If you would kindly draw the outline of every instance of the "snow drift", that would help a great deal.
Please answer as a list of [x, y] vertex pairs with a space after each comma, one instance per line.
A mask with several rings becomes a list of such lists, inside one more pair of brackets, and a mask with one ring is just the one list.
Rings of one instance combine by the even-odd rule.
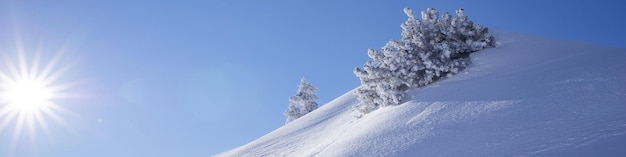
[[310, 113], [247, 144], [214, 156], [621, 156], [626, 152], [626, 120], [626, 49], [604, 47], [583, 43], [553, 39], [501, 31], [494, 31], [498, 46], [471, 54], [473, 64], [464, 72], [425, 87], [408, 92], [409, 101], [397, 106], [384, 107], [356, 119], [359, 112], [352, 109], [353, 105], [358, 102], [355, 95], [350, 91]]

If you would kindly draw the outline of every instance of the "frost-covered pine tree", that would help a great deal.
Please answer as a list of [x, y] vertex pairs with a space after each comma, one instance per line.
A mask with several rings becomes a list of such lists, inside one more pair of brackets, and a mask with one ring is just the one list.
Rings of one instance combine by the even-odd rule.
[[302, 78], [297, 92], [295, 96], [290, 97], [289, 101], [290, 101], [288, 108], [284, 113], [287, 117], [286, 124], [309, 113], [318, 108], [318, 104], [315, 102], [318, 98], [316, 94], [317, 90], [311, 83], [307, 82]]
[[381, 50], [369, 49], [368, 56], [373, 60], [366, 62], [362, 69], [357, 68], [353, 71], [360, 79], [362, 85], [355, 91], [360, 102], [353, 107], [363, 113], [367, 113], [384, 106], [397, 105], [401, 103], [407, 90], [427, 85], [433, 82], [457, 73], [469, 66], [470, 61], [469, 54], [482, 49], [495, 46], [495, 42], [487, 28], [471, 21], [464, 14], [464, 9], [456, 10], [457, 15], [453, 17], [448, 12], [440, 16], [437, 10], [430, 8], [421, 12], [422, 20], [418, 20], [411, 9], [405, 7], [404, 11], [408, 17], [407, 21], [401, 25], [402, 29], [402, 40], [390, 40]]

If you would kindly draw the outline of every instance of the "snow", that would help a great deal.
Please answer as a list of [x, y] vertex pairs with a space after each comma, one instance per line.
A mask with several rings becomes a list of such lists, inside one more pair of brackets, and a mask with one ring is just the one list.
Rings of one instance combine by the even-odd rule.
[[622, 156], [626, 151], [626, 119], [626, 49], [605, 47], [571, 41], [553, 39], [502, 31], [494, 31], [498, 47], [483, 50], [472, 54], [473, 63], [467, 71], [430, 85], [409, 92], [410, 101], [397, 106], [384, 107], [358, 118], [359, 112], [352, 109], [353, 105], [358, 102], [355, 95], [350, 91], [314, 111], [247, 144], [214, 156]]

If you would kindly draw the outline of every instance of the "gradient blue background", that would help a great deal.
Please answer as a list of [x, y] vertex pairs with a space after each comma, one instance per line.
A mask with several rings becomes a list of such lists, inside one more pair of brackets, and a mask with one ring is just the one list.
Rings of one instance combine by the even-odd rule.
[[[16, 42], [21, 41], [28, 57], [41, 50], [44, 61], [66, 46], [60, 66], [71, 66], [71, 70], [55, 82], [59, 84], [77, 84], [64, 91], [77, 95], [71, 98], [52, 100], [70, 112], [61, 114], [68, 126], [63, 126], [53, 121], [47, 121], [51, 135], [45, 135], [38, 132], [34, 138], [23, 134], [13, 152], [15, 156], [83, 157], [138, 156], [207, 156], [237, 147], [257, 138], [283, 125], [285, 118], [282, 113], [287, 107], [289, 97], [295, 94], [300, 78], [304, 77], [318, 88], [319, 104], [324, 104], [359, 85], [359, 79], [352, 74], [353, 68], [362, 66], [368, 59], [366, 53], [368, 48], [381, 48], [388, 40], [400, 38], [400, 24], [407, 20], [402, 9], [409, 6], [417, 11], [432, 7], [444, 13], [463, 7], [470, 19], [493, 29], [512, 31], [616, 47], [626, 47], [626, 25], [622, 11], [624, 3], [612, 0], [580, 1], [557, 0], [553, 1], [528, 0], [522, 1], [474, 0], [368, 1], [349, 0], [283, 1], [274, 0], [258, 1], [229, 0], [181, 1], [127, 0], [123, 1], [69, 0], [44, 1], [24, 0], [2, 0], [0, 4], [0, 53], [10, 56], [17, 50]], [[0, 131], [0, 157], [9, 154], [14, 125], [10, 125]]]

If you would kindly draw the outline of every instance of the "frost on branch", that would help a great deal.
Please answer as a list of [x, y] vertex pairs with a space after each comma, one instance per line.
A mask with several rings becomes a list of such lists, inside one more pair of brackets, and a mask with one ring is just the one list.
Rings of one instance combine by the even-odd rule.
[[430, 8], [421, 12], [422, 19], [417, 19], [411, 9], [405, 7], [404, 11], [409, 18], [401, 25], [402, 29], [401, 40], [392, 40], [380, 49], [368, 49], [368, 55], [372, 60], [366, 62], [362, 68], [356, 68], [354, 72], [360, 79], [362, 85], [355, 91], [360, 102], [353, 108], [363, 113], [368, 113], [381, 107], [401, 104], [407, 90], [427, 85], [433, 82], [460, 72], [470, 64], [469, 54], [485, 48], [495, 47], [494, 37], [489, 33], [488, 28], [469, 20], [462, 9], [456, 10], [456, 17], [446, 13], [440, 15], [437, 10]]
[[311, 83], [307, 82], [302, 78], [297, 92], [295, 96], [290, 97], [289, 101], [290, 103], [287, 110], [283, 114], [288, 117], [285, 123], [288, 123], [309, 113], [318, 108], [318, 104], [315, 102], [318, 98], [316, 94], [317, 90]]

